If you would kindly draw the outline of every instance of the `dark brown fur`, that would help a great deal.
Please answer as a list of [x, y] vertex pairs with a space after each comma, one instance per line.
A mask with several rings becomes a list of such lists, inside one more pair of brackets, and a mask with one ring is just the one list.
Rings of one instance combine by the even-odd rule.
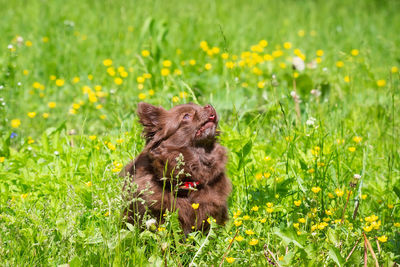
[[[141, 154], [124, 168], [121, 175], [130, 177], [124, 188], [125, 199], [130, 201], [129, 207], [124, 213], [128, 222], [134, 223], [136, 218], [142, 218], [147, 211], [157, 220], [161, 218], [165, 210], [173, 211], [178, 210], [179, 218], [182, 228], [186, 234], [195, 229], [207, 230], [209, 226], [207, 220], [209, 216], [213, 217], [218, 224], [223, 224], [228, 219], [227, 206], [227, 199], [231, 189], [231, 184], [225, 173], [225, 165], [227, 160], [226, 151], [216, 140], [218, 119], [214, 108], [209, 105], [203, 107], [193, 104], [186, 104], [177, 106], [168, 111], [160, 107], [156, 107], [146, 103], [139, 103], [137, 112], [139, 116], [139, 121], [144, 127], [143, 133], [146, 139], [146, 145]], [[195, 190], [190, 190], [184, 186], [185, 182], [199, 183]], [[184, 164], [179, 169], [177, 159], [182, 154]], [[193, 210], [192, 203], [199, 203], [198, 210]], [[130, 190], [132, 184], [138, 185], [134, 191]]]

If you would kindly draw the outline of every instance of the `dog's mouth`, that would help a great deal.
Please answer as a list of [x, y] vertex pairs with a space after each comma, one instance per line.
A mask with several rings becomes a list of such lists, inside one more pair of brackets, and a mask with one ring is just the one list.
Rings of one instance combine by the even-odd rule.
[[202, 138], [214, 137], [216, 132], [216, 124], [217, 118], [215, 114], [211, 114], [208, 119], [209, 120], [205, 121], [197, 131], [195, 135], [196, 139], [197, 138], [203, 139]]

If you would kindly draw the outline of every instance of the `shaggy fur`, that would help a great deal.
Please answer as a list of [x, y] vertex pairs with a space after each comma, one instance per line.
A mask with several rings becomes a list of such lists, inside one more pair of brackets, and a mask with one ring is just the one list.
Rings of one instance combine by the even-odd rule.
[[[227, 206], [227, 199], [231, 189], [231, 184], [225, 173], [225, 165], [227, 160], [226, 149], [217, 143], [216, 137], [218, 133], [217, 129], [218, 119], [215, 109], [210, 105], [203, 107], [193, 104], [185, 104], [174, 107], [168, 111], [160, 107], [156, 107], [146, 103], [139, 103], [137, 111], [140, 123], [144, 126], [143, 134], [146, 139], [146, 146], [136, 159], [128, 164], [121, 173], [121, 175], [130, 177], [123, 190], [125, 198], [129, 202], [129, 206], [124, 215], [128, 222], [133, 224], [137, 219], [141, 220], [146, 212], [162, 222], [162, 215], [165, 210], [178, 210], [179, 218], [182, 227], [186, 235], [194, 229], [206, 230], [210, 227], [207, 221], [209, 216], [213, 217], [218, 224], [223, 224], [228, 219]], [[191, 205], [198, 202], [199, 206], [196, 211]], [[137, 185], [132, 191], [132, 185]]]

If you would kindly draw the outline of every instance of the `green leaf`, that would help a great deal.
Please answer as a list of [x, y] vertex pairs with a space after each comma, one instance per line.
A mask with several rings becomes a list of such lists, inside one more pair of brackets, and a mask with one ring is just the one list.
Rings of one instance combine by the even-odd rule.
[[274, 230], [273, 232], [282, 239], [282, 241], [288, 245], [288, 244], [292, 243], [296, 246], [302, 249], [304, 249], [304, 247], [300, 242], [300, 240], [298, 236], [292, 230], [286, 229], [282, 230], [278, 228], [274, 228]]
[[340, 251], [335, 247], [331, 246], [329, 249], [329, 250], [328, 254], [333, 261], [340, 266], [343, 266], [345, 262], [344, 258], [340, 255]]
[[395, 186], [394, 185], [393, 190], [399, 199], [400, 199], [400, 191], [399, 187]]

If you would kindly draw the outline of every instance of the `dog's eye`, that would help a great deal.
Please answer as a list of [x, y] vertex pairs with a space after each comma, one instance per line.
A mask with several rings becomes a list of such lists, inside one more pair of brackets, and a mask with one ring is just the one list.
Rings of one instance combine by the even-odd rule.
[[184, 120], [190, 119], [190, 114], [185, 114], [183, 117]]

